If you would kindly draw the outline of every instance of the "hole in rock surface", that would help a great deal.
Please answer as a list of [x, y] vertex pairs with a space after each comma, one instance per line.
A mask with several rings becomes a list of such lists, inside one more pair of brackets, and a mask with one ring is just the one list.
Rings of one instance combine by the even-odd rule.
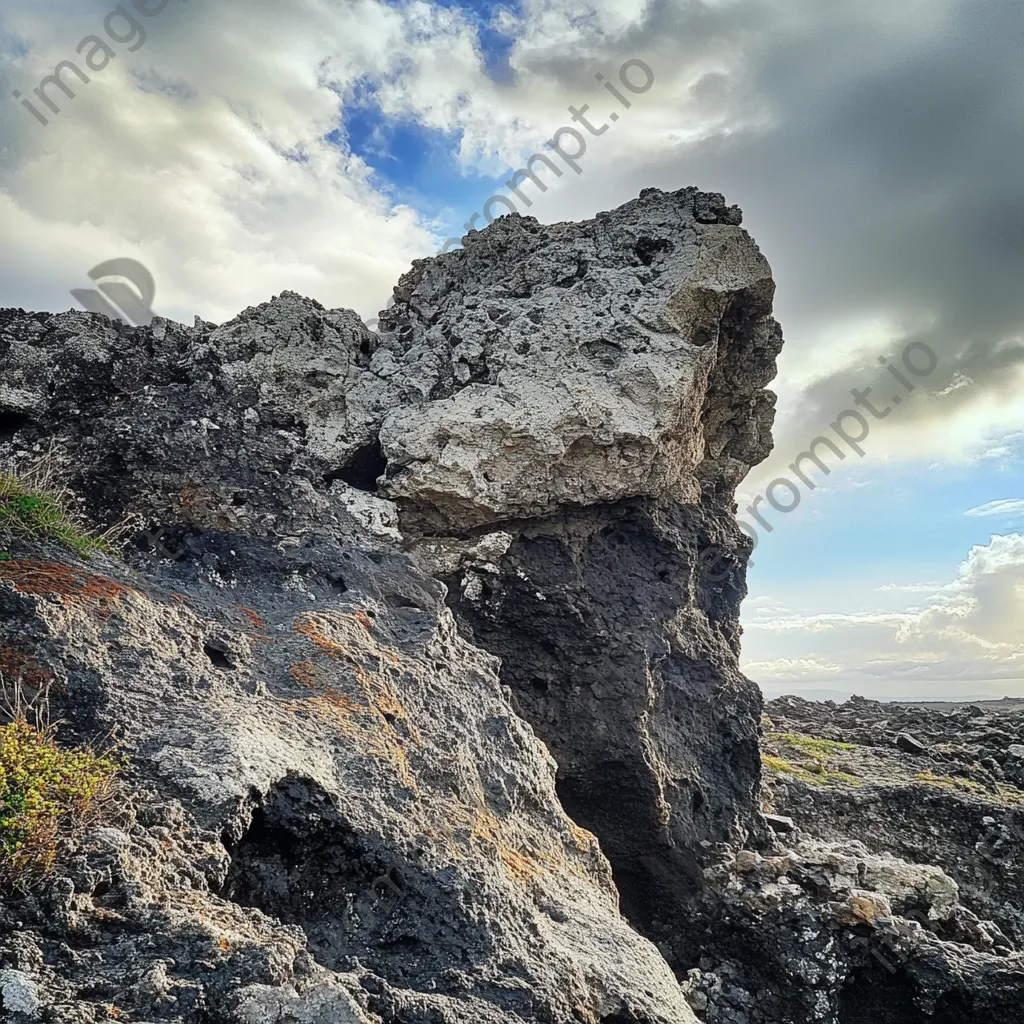
[[368, 932], [369, 908], [377, 901], [372, 882], [388, 870], [383, 860], [372, 857], [350, 827], [343, 822], [329, 794], [313, 780], [291, 776], [274, 785], [254, 809], [246, 831], [234, 842], [225, 842], [232, 860], [221, 895], [241, 905], [255, 908], [305, 930], [316, 958], [328, 966], [354, 951], [352, 937]]
[[324, 475], [325, 482], [329, 485], [336, 480], [340, 480], [359, 490], [374, 494], [378, 489], [378, 478], [384, 474], [387, 466], [387, 460], [383, 453], [379, 439], [357, 449], [351, 456], [346, 464], [340, 468]]
[[[899, 969], [899, 961], [897, 953], [880, 944], [877, 951], [897, 973], [891, 973], [885, 965], [872, 959], [867, 967], [849, 977], [841, 993], [838, 1017], [839, 1024], [937, 1024], [939, 1018], [926, 1018], [914, 1006], [910, 993], [911, 987], [905, 972]], [[943, 1024], [968, 1023], [971, 1018], [943, 1018]]]
[[[467, 918], [462, 895], [449, 879], [438, 880], [417, 865], [422, 849], [405, 856], [375, 833], [357, 831], [331, 794], [312, 778], [291, 775], [275, 783], [264, 796], [255, 795], [251, 817], [222, 836], [231, 861], [220, 895], [240, 905], [254, 908], [304, 930], [313, 956], [320, 964], [334, 970], [356, 956], [375, 974], [409, 988], [435, 993], [452, 963], [487, 954], [494, 944], [488, 919]], [[482, 986], [479, 995], [500, 1002], [509, 995], [502, 985]], [[383, 1015], [390, 1024], [398, 1024], [398, 1019]]]
[[21, 430], [26, 427], [32, 422], [29, 416], [19, 412], [11, 410], [0, 410], [0, 440], [10, 440]]
[[650, 266], [659, 253], [672, 250], [672, 243], [666, 239], [653, 239], [642, 236], [634, 246], [634, 253], [643, 265]]
[[219, 641], [207, 641], [204, 645], [204, 652], [215, 667], [222, 670], [231, 670], [236, 667], [232, 659], [228, 650]]

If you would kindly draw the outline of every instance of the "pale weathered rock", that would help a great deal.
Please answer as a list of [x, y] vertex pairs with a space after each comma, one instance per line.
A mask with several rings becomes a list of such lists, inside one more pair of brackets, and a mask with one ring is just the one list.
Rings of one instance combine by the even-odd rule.
[[[485, 232], [467, 236], [465, 249], [416, 265], [395, 290], [398, 301], [381, 316], [380, 343], [433, 400], [407, 404], [384, 419], [380, 438], [389, 463], [386, 491], [433, 532], [460, 532], [491, 522], [548, 515], [567, 505], [593, 506], [641, 496], [698, 502], [702, 473], [733, 489], [752, 464], [767, 455], [773, 399], [762, 389], [772, 375], [781, 337], [769, 314], [774, 288], [768, 263], [739, 223], [739, 210], [709, 203], [714, 215], [699, 217], [700, 193], [692, 189], [669, 195], [652, 189], [620, 209], [582, 224], [539, 225], [533, 218], [505, 217]], [[731, 362], [730, 395], [716, 403], [723, 370]], [[750, 320], [739, 346], [734, 320]]]
[[37, 986], [29, 976], [22, 971], [7, 969], [0, 972], [0, 1003], [10, 1016], [19, 1014], [31, 1017], [36, 1015], [40, 1007], [40, 1003]]

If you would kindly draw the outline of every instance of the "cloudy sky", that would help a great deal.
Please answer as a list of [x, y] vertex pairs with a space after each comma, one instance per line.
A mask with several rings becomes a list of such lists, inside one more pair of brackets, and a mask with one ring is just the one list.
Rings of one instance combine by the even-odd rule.
[[[879, 408], [904, 395], [861, 444], [787, 514], [759, 506], [771, 531], [745, 516], [759, 533], [745, 611], [745, 667], [769, 692], [823, 690], [887, 697], [1024, 694], [1024, 76], [1020, 73], [1024, 14], [1018, 0], [677, 0], [562, 0], [395, 2], [364, 0], [136, 0], [153, 15], [110, 19], [111, 0], [0, 0], [0, 305], [65, 310], [95, 263], [124, 255], [144, 262], [157, 280], [155, 311], [189, 323], [195, 313], [217, 323], [287, 287], [371, 317], [412, 259], [432, 254], [568, 119], [567, 106], [590, 103], [595, 125], [620, 112], [579, 160], [581, 174], [565, 173], [528, 211], [546, 221], [584, 218], [633, 198], [644, 187], [699, 186], [736, 202], [774, 270], [787, 342], [780, 366], [776, 454], [745, 483], [741, 508], [757, 497], [852, 401], [850, 388], [871, 389]], [[43, 124], [20, 102], [60, 60], [92, 61], [88, 85], [64, 73], [74, 91]], [[633, 58], [651, 67], [655, 83], [626, 109], [600, 85]], [[929, 346], [938, 362], [909, 394], [886, 370], [914, 342]]]

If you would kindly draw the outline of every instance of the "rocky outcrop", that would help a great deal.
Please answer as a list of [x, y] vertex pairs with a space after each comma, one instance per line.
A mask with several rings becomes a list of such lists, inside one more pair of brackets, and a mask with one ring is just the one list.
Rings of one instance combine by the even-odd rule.
[[[1018, 868], [1006, 868], [988, 905], [974, 854], [938, 841], [869, 849], [800, 783], [848, 784], [847, 746], [801, 748], [788, 719], [764, 735], [769, 788], [760, 792], [759, 691], [737, 669], [747, 544], [734, 523], [734, 485], [770, 448], [773, 362], [781, 344], [768, 266], [722, 197], [687, 189], [669, 195], [654, 190], [585, 224], [545, 226], [514, 216], [466, 237], [464, 249], [413, 265], [373, 334], [354, 316], [287, 292], [225, 324], [126, 326], [91, 314], [0, 311], [0, 461], [15, 470], [40, 458], [97, 524], [113, 528], [124, 551], [83, 558], [39, 537], [6, 539], [0, 552], [0, 671], [47, 689], [63, 743], [111, 736], [130, 760], [105, 819], [68, 838], [46, 883], [0, 902], [0, 1008], [14, 1022], [177, 1024], [693, 1024], [859, 1024], [1011, 1024], [1023, 989], [1014, 917], [994, 904], [1019, 898]], [[939, 746], [922, 723], [901, 717], [886, 725], [895, 756], [925, 771]], [[1011, 819], [993, 814], [981, 823], [1002, 836]], [[996, 763], [1009, 785], [1014, 743]]]
[[31, 976], [52, 1019], [67, 1022], [106, 1020], [113, 1006], [126, 1021], [379, 1021], [634, 1020], [663, 1023], [689, 1019], [674, 980], [659, 955], [620, 918], [610, 872], [594, 838], [576, 826], [557, 805], [551, 760], [503, 695], [492, 659], [460, 640], [438, 586], [398, 555], [317, 540], [283, 550], [242, 535], [193, 534], [188, 558], [135, 571], [99, 557], [87, 566], [45, 547], [14, 548], [14, 560], [0, 562], [0, 649], [19, 652], [52, 678], [53, 705], [67, 738], [88, 739], [112, 731], [131, 758], [123, 812], [70, 847], [43, 894], [4, 905], [0, 949], [10, 967]]
[[990, 922], [983, 922], [960, 904], [957, 884], [941, 869], [874, 854], [860, 841], [821, 842], [799, 833], [768, 844], [761, 853], [746, 849], [707, 872], [709, 903], [699, 965], [690, 971], [684, 987], [694, 1007], [709, 1024], [969, 1024], [1013, 1024], [1020, 1019], [1020, 999], [1024, 986], [1024, 956], [1011, 952], [1011, 942]]
[[782, 334], [770, 316], [774, 287], [768, 263], [740, 225], [740, 210], [693, 189], [670, 195], [651, 189], [621, 209], [581, 224], [541, 225], [529, 218], [505, 217], [486, 231], [468, 236], [464, 250], [444, 258], [418, 261], [395, 288], [395, 303], [381, 318], [380, 369], [398, 372], [429, 401], [413, 402], [387, 417], [380, 435], [389, 462], [386, 491], [397, 500], [417, 532], [463, 535], [473, 527], [550, 514], [569, 506], [602, 506], [640, 496], [696, 504], [703, 485], [728, 497], [751, 466], [768, 455], [774, 398], [763, 387], [773, 377]]
[[[403, 527], [421, 563], [448, 585], [451, 605], [474, 641], [498, 656], [516, 711], [531, 723], [556, 757], [560, 799], [573, 818], [596, 833], [611, 860], [627, 917], [682, 964], [692, 954], [676, 925], [702, 887], [702, 866], [716, 846], [741, 839], [756, 822], [758, 691], [738, 672], [739, 611], [746, 549], [733, 519], [735, 484], [768, 453], [774, 398], [764, 387], [774, 374], [782, 334], [770, 314], [774, 288], [767, 263], [739, 225], [740, 211], [692, 190], [670, 196], [648, 189], [639, 199], [590, 223], [545, 227], [511, 217], [470, 238], [460, 259], [419, 263], [396, 287], [396, 303], [381, 320], [384, 347], [397, 343], [428, 372], [420, 387], [433, 398], [385, 421], [381, 442], [390, 459], [385, 488], [399, 503]], [[713, 583], [700, 557], [713, 546], [727, 553]]]
[[[0, 313], [0, 456], [15, 467], [47, 450], [50, 473], [74, 489], [91, 518], [129, 538], [124, 564], [99, 554], [86, 563], [49, 544], [14, 540], [0, 563], [0, 647], [47, 678], [68, 741], [114, 732], [131, 761], [120, 814], [69, 845], [44, 890], [6, 905], [1, 946], [8, 1010], [33, 1000], [55, 1020], [308, 1021], [684, 1023], [692, 1014], [664, 958], [620, 916], [618, 890], [590, 823], [611, 856], [629, 918], [648, 934], [679, 927], [711, 844], [742, 838], [755, 819], [757, 692], [735, 669], [743, 551], [729, 517], [732, 485], [767, 450], [772, 398], [763, 390], [779, 346], [768, 267], [721, 198], [692, 191], [653, 192], [591, 223], [548, 227], [513, 217], [467, 239], [465, 250], [414, 266], [375, 336], [354, 317], [287, 293], [222, 325], [127, 327], [90, 314]], [[696, 572], [699, 550], [712, 541], [731, 554], [731, 577], [712, 594]], [[514, 655], [508, 639], [531, 614], [536, 622]], [[456, 617], [485, 649], [460, 637]], [[530, 722], [563, 764], [557, 769]]]
[[[423, 568], [448, 584], [450, 604], [470, 637], [499, 658], [516, 713], [530, 722], [557, 759], [559, 797], [578, 823], [596, 832], [612, 862], [628, 918], [650, 936], [666, 940], [698, 889], [706, 850], [746, 836], [756, 812], [758, 692], [736, 669], [745, 548], [731, 516], [734, 484], [769, 450], [773, 397], [765, 391], [782, 338], [770, 314], [773, 287], [767, 263], [721, 198], [690, 189], [670, 195], [651, 190], [619, 210], [580, 225], [543, 226], [528, 218], [510, 217], [467, 239], [464, 250], [417, 264], [400, 282], [375, 337], [348, 311], [329, 311], [289, 293], [220, 327], [156, 322], [152, 329], [115, 328], [89, 315], [7, 315], [5, 369], [0, 394], [17, 451], [52, 444], [62, 473], [101, 522], [130, 518], [162, 551], [183, 552], [230, 580], [236, 558], [200, 540], [208, 530], [308, 548], [310, 537], [409, 548]], [[726, 552], [724, 580], [708, 583], [699, 555], [711, 545]]]
[[[994, 920], [1017, 948], [1024, 948], [1024, 758], [1015, 756], [1014, 748], [1024, 743], [1024, 709], [965, 705], [944, 711], [853, 698], [842, 705], [813, 703], [786, 696], [766, 705], [769, 722], [765, 745], [769, 761], [770, 800], [775, 807], [794, 817], [808, 833], [821, 837], [868, 838], [872, 848], [917, 863], [941, 865], [957, 881], [965, 904], [984, 918]], [[917, 747], [911, 752], [899, 737], [912, 736]]]

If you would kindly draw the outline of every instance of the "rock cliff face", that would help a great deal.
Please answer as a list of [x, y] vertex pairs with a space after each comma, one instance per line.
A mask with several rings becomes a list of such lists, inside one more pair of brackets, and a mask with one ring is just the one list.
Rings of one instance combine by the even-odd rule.
[[[586, 224], [545, 227], [512, 217], [471, 238], [458, 260], [423, 262], [398, 283], [395, 304], [381, 321], [384, 347], [398, 346], [424, 375], [418, 386], [430, 398], [386, 419], [381, 441], [389, 461], [384, 490], [397, 499], [404, 528], [421, 563], [448, 584], [450, 605], [475, 642], [497, 655], [517, 712], [531, 724], [556, 757], [558, 794], [570, 816], [598, 835], [611, 861], [627, 918], [662, 944], [680, 941], [677, 923], [700, 890], [706, 851], [744, 836], [753, 824], [759, 763], [756, 741], [759, 695], [737, 670], [739, 601], [745, 592], [742, 549], [732, 514], [735, 484], [769, 451], [773, 396], [763, 388], [773, 375], [782, 335], [770, 314], [774, 287], [767, 263], [720, 198], [690, 191], [670, 196], [648, 189], [638, 200]], [[711, 574], [700, 556], [714, 544], [734, 554]]]
[[[48, 679], [63, 739], [84, 740], [113, 730], [130, 761], [118, 814], [69, 843], [44, 888], [4, 904], [0, 945], [4, 1007], [29, 1019], [211, 1022], [310, 1021], [664, 1024], [694, 1019], [670, 966], [649, 939], [682, 935], [710, 850], [745, 836], [756, 818], [758, 692], [735, 668], [744, 552], [729, 516], [732, 486], [768, 449], [772, 399], [765, 390], [779, 345], [769, 268], [722, 199], [693, 191], [653, 192], [588, 224], [547, 226], [512, 217], [467, 238], [465, 250], [414, 265], [375, 336], [354, 316], [287, 293], [222, 325], [127, 327], [90, 314], [0, 313], [0, 457], [15, 468], [42, 451], [96, 522], [128, 530], [124, 561], [97, 554], [86, 562], [51, 544], [12, 539], [0, 564], [0, 646], [8, 660]], [[698, 553], [711, 542], [727, 550], [726, 579], [710, 588], [698, 573]]]
[[765, 736], [770, 787], [761, 793], [760, 694], [736, 667], [747, 547], [733, 520], [734, 485], [769, 451], [774, 397], [766, 390], [781, 343], [768, 265], [721, 197], [692, 190], [653, 191], [586, 224], [545, 226], [514, 216], [466, 237], [465, 249], [413, 265], [375, 335], [351, 313], [286, 293], [223, 324], [127, 326], [90, 314], [0, 311], [0, 472], [17, 471], [40, 457], [98, 525], [119, 527], [124, 551], [84, 558], [53, 542], [0, 535], [0, 697], [18, 682], [48, 689], [61, 743], [112, 735], [130, 761], [104, 819], [67, 838], [43, 884], [0, 901], [0, 1009], [13, 1022], [195, 1024], [694, 1024], [694, 1009], [708, 1024], [1017, 1024], [1024, 977], [1014, 914], [996, 904], [1016, 897], [1019, 862], [986, 904], [984, 870], [955, 870], [942, 843], [888, 841], [862, 846], [857, 804], [830, 810], [793, 786], [784, 805], [801, 820], [765, 819], [760, 804], [783, 793]]

